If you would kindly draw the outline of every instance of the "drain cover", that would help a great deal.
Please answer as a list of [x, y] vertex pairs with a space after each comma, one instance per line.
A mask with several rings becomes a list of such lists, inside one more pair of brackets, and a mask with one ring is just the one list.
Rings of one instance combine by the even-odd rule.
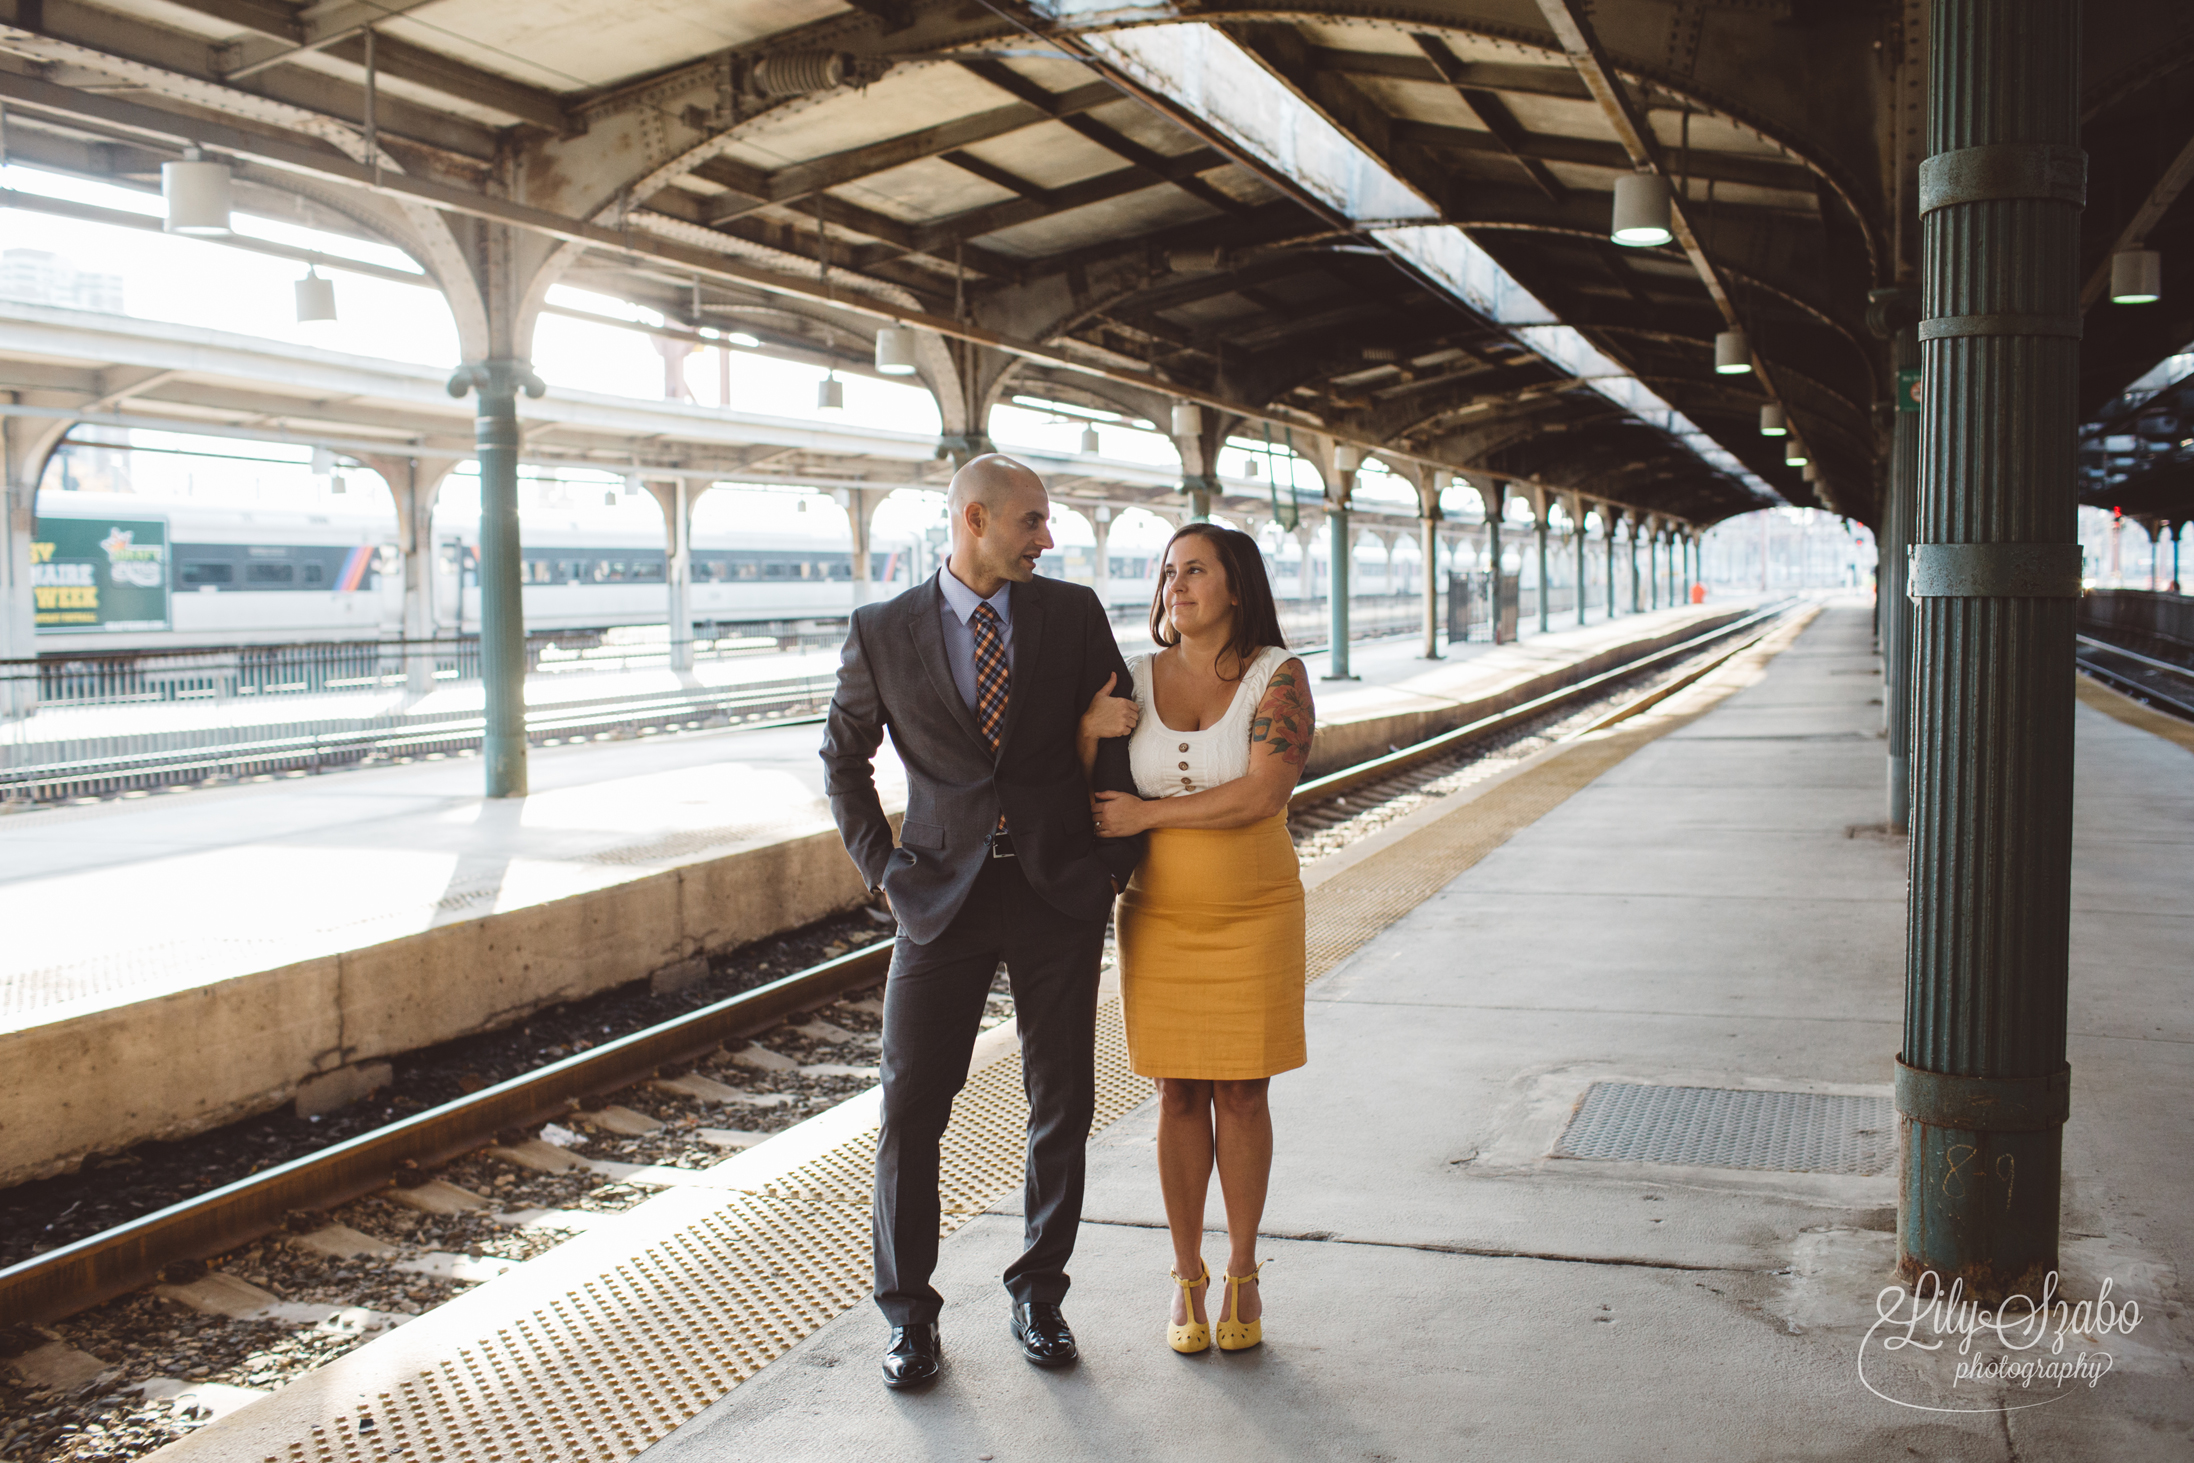
[[1822, 1095], [1809, 1093], [1595, 1082], [1554, 1150], [1554, 1157], [1797, 1172], [1872, 1175], [1888, 1171], [1895, 1159], [1895, 1118], [1888, 1098]]

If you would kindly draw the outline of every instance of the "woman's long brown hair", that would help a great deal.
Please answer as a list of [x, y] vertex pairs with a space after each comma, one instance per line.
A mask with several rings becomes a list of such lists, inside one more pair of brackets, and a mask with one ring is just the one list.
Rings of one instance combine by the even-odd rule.
[[1206, 522], [1194, 522], [1177, 529], [1159, 555], [1158, 581], [1150, 614], [1150, 632], [1154, 641], [1165, 648], [1179, 645], [1181, 637], [1169, 621], [1164, 604], [1165, 564], [1173, 545], [1186, 536], [1205, 537], [1226, 573], [1228, 592], [1239, 602], [1234, 607], [1233, 633], [1227, 649], [1236, 657], [1237, 676], [1223, 678], [1235, 680], [1258, 651], [1268, 646], [1286, 647], [1261, 549], [1254, 537], [1241, 531]]

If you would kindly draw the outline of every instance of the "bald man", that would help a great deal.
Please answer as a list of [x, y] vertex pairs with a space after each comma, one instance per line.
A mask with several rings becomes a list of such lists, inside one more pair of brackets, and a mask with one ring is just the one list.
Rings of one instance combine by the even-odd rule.
[[[1140, 839], [1097, 839], [1088, 812], [1091, 789], [1132, 791], [1125, 738], [1100, 743], [1095, 772], [1086, 776], [1076, 745], [1081, 714], [1108, 690], [1131, 699], [1130, 680], [1103, 607], [1090, 589], [1036, 574], [1050, 538], [1050, 504], [1040, 477], [1019, 462], [992, 453], [961, 467], [949, 487], [951, 556], [933, 580], [853, 614], [822, 749], [834, 815], [848, 851], [870, 888], [885, 894], [901, 925], [883, 999], [882, 1108], [873, 1209], [875, 1297], [892, 1330], [882, 1366], [887, 1386], [914, 1387], [941, 1369], [940, 1296], [929, 1281], [937, 1259], [939, 1142], [964, 1079], [989, 988], [1002, 961], [1012, 984], [1030, 1110], [1024, 1177], [1025, 1251], [1005, 1272], [1011, 1332], [1032, 1364], [1059, 1367], [1076, 1359], [1076, 1344], [1061, 1310], [1083, 1197], [1086, 1143], [1094, 1106], [1094, 1019], [1104, 933], [1114, 898], [1141, 854]], [[908, 777], [908, 807], [896, 841], [874, 785], [873, 756], [887, 728]]]

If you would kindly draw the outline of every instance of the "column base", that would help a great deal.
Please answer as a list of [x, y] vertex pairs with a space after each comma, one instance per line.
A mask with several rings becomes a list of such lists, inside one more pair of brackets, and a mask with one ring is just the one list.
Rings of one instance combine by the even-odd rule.
[[1899, 1116], [1898, 1273], [1908, 1286], [1932, 1272], [1944, 1292], [1957, 1282], [1973, 1300], [1991, 1306], [2017, 1294], [2039, 1303], [2047, 1276], [2057, 1269], [2063, 1124], [2068, 1111], [2069, 1068], [2038, 1078], [1975, 1078], [1936, 1073], [1908, 1066], [1900, 1058], [1896, 1073], [1896, 1105]]

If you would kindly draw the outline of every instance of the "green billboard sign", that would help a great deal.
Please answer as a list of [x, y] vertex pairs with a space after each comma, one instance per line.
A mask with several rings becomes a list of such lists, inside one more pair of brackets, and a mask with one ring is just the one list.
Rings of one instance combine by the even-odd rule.
[[169, 626], [169, 551], [166, 522], [156, 519], [38, 518], [31, 552], [35, 628], [40, 632], [109, 632], [166, 630]]

